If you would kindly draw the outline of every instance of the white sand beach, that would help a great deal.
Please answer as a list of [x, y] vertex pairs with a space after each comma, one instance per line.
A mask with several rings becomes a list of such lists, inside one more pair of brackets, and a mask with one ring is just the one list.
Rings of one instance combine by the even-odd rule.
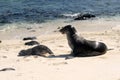
[[[94, 20], [80, 21], [66, 22], [61, 20], [55, 21], [51, 21], [47, 23], [37, 24], [31, 24], [34, 26], [38, 26], [28, 30], [24, 28], [18, 29], [14, 29], [10, 30], [8, 29], [0, 31], [0, 40], [2, 41], [0, 44], [0, 70], [4, 68], [13, 68], [16, 70], [0, 71], [0, 79], [3, 80], [54, 80], [120, 80], [120, 23], [119, 21], [111, 20], [110, 21], [104, 20], [100, 19], [102, 20]], [[75, 27], [80, 35], [87, 39], [92, 40], [104, 42], [108, 47], [114, 49], [109, 51], [105, 54], [100, 56], [90, 57], [79, 57], [71, 59], [65, 60], [65, 57], [47, 58], [42, 57], [38, 56], [18, 57], [17, 55], [21, 50], [30, 48], [31, 47], [27, 46], [24, 45], [25, 41], [22, 40], [24, 37], [35, 36], [37, 37], [37, 41], [44, 45], [48, 46], [54, 53], [57, 56], [67, 54], [69, 54], [71, 50], [68, 45], [67, 41], [66, 36], [57, 31], [57, 28], [60, 27], [67, 25], [68, 24], [72, 24], [70, 25], [76, 26]]]

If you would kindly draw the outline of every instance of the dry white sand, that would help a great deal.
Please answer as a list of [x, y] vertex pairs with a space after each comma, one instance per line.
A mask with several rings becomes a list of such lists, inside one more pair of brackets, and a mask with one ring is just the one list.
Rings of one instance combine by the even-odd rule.
[[[120, 26], [119, 28], [120, 22], [114, 21], [104, 21], [100, 20], [96, 21], [95, 20], [91, 21], [87, 20], [89, 21], [81, 21], [71, 22], [65, 23], [61, 21], [55, 21], [38, 25], [36, 26], [40, 26], [39, 28], [34, 28], [35, 31], [25, 30], [16, 30], [14, 29], [10, 31], [0, 31], [0, 38], [2, 41], [2, 43], [0, 43], [0, 69], [7, 68], [13, 68], [16, 70], [14, 71], [10, 70], [6, 71], [0, 71], [0, 80], [120, 80]], [[101, 41], [105, 43], [108, 47], [109, 48], [113, 48], [114, 50], [109, 51], [105, 54], [100, 56], [92, 57], [82, 57], [71, 59], [65, 60], [65, 57], [49, 58], [38, 57], [34, 56], [24, 57], [19, 57], [17, 56], [20, 50], [29, 48], [30, 47], [24, 45], [25, 41], [22, 41], [22, 38], [28, 36], [35, 36], [37, 37], [37, 41], [47, 46], [53, 51], [56, 56], [67, 54], [69, 54], [71, 50], [68, 45], [67, 42], [66, 37], [58, 32], [54, 32], [58, 29], [57, 28], [68, 24], [71, 24], [76, 27], [77, 31], [85, 38], [91, 40]], [[42, 25], [44, 27], [40, 28]], [[53, 27], [52, 29], [49, 27]]]

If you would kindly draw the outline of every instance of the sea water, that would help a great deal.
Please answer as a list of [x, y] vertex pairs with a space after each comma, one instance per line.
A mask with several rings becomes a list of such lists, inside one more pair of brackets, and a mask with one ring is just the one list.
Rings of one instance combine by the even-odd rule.
[[67, 15], [67, 19], [68, 18], [77, 14], [82, 13], [90, 13], [95, 15], [100, 18], [108, 18], [115, 17], [119, 18], [120, 10], [120, 0], [0, 0], [0, 29], [7, 28], [21, 27], [25, 27], [27, 26], [23, 24], [44, 23], [49, 20], [64, 19], [65, 19]]

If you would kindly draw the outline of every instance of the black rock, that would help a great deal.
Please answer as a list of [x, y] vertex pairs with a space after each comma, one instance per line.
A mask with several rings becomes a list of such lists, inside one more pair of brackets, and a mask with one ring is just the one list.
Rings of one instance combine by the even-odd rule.
[[53, 56], [54, 54], [53, 53], [47, 46], [43, 45], [40, 45], [36, 46], [32, 48], [26, 50], [22, 50], [20, 51], [18, 56], [25, 56], [36, 55], [46, 57], [45, 54], [47, 54], [47, 53]]
[[2, 43], [1, 39], [0, 42], [1, 43]]
[[38, 38], [35, 37], [25, 37], [27, 38], [23, 38], [23, 40], [33, 40]]
[[86, 13], [88, 14], [81, 14], [77, 16], [74, 20], [85, 20], [93, 18], [97, 17], [96, 16], [92, 14]]
[[15, 71], [15, 69], [13, 68], [4, 68], [0, 70], [1, 71], [6, 71], [11, 70]]
[[26, 42], [25, 45], [31, 46], [35, 45], [39, 45], [39, 42], [35, 41], [29, 41], [31, 42]]

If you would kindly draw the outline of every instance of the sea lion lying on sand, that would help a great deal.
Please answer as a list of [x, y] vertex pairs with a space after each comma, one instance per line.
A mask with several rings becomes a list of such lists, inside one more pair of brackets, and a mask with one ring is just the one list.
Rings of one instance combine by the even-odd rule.
[[72, 50], [71, 54], [70, 55], [70, 56], [77, 57], [82, 57], [95, 56], [105, 54], [108, 49], [107, 48], [106, 44], [105, 44], [101, 42], [87, 40], [82, 37], [77, 35], [76, 33], [77, 33], [76, 29], [70, 25], [66, 25], [68, 26], [63, 27], [59, 30], [62, 34], [66, 34], [67, 36], [68, 43], [70, 47]]
[[36, 46], [32, 48], [26, 50], [22, 50], [20, 51], [18, 56], [23, 56], [36, 55], [46, 57], [47, 52], [49, 55], [50, 56], [54, 56], [53, 52], [46, 46], [42, 45], [37, 45], [39, 46]]

